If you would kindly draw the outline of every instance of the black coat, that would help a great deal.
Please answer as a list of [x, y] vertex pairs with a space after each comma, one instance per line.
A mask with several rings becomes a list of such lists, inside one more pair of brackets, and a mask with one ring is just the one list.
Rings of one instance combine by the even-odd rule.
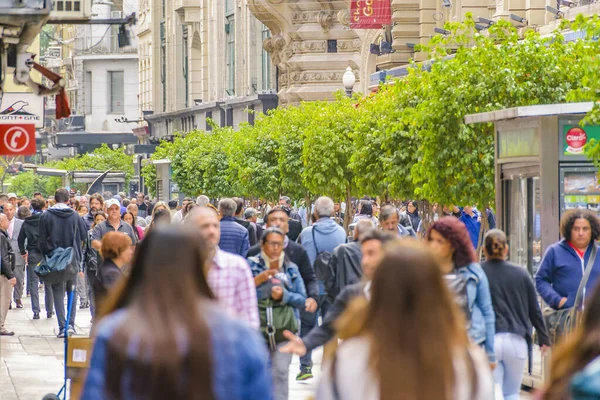
[[18, 243], [20, 254], [23, 255], [28, 252], [31, 253], [35, 253], [41, 255], [41, 249], [40, 251], [38, 236], [39, 238], [39, 227], [40, 221], [42, 214], [34, 214], [27, 218], [25, 218], [18, 237]]
[[57, 248], [67, 248], [75, 246], [75, 253], [78, 261], [82, 261], [82, 245], [87, 237], [87, 230], [83, 219], [73, 210], [69, 208], [63, 208], [59, 209], [51, 208], [43, 213], [40, 221], [38, 242], [43, 255], [49, 255]]
[[15, 261], [15, 257], [8, 235], [5, 231], [0, 231], [0, 274], [5, 276], [9, 280], [14, 277]]
[[303, 227], [302, 228], [302, 223], [294, 219], [289, 218], [288, 223], [289, 227], [287, 235], [290, 241], [295, 242], [296, 242], [302, 231]]
[[250, 246], [253, 246], [257, 244], [257, 233], [254, 225], [252, 224], [248, 221], [236, 217], [235, 220], [236, 222], [244, 227], [248, 230], [249, 236], [249, 242]]
[[361, 280], [363, 273], [361, 264], [362, 258], [361, 245], [357, 242], [352, 242], [340, 245], [336, 247], [329, 262], [328, 267], [330, 271], [330, 279], [325, 282], [325, 289], [332, 302], [336, 297], [346, 286], [357, 283]]
[[111, 260], [105, 260], [99, 268], [93, 286], [94, 297], [96, 304], [96, 308], [98, 309], [106, 298], [109, 292], [112, 288], [124, 275], [120, 268]]

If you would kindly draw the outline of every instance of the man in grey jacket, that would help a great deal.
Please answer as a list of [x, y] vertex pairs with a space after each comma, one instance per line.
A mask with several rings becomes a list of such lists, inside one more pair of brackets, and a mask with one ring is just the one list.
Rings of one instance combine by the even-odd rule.
[[18, 238], [23, 222], [23, 220], [16, 218], [16, 210], [12, 203], [8, 202], [4, 207], [4, 214], [8, 217], [9, 225], [7, 231], [9, 239], [15, 258], [15, 267], [14, 274], [17, 281], [16, 285], [14, 286], [13, 299], [16, 305], [16, 308], [23, 308], [22, 300], [25, 278], [25, 267], [26, 269], [25, 259], [20, 254], [18, 243]]

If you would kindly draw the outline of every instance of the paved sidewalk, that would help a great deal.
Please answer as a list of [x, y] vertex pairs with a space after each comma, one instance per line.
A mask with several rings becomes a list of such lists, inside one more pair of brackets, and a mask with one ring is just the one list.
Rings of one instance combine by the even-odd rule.
[[[41, 320], [34, 320], [29, 297], [23, 299], [24, 308], [10, 310], [6, 322], [7, 329], [15, 332], [15, 336], [9, 337], [0, 336], [0, 400], [41, 400], [46, 393], [57, 393], [62, 386], [64, 366], [64, 340], [57, 338], [55, 333], [58, 329], [56, 317], [47, 320], [45, 309], [42, 304]], [[296, 382], [295, 377], [298, 371], [298, 358], [294, 357], [290, 370], [290, 400], [305, 400], [314, 394], [317, 378], [307, 382]], [[77, 309], [76, 328], [78, 335], [88, 336], [91, 325], [89, 309], [81, 310]], [[315, 363], [314, 373], [318, 376], [320, 372], [321, 351], [314, 351], [313, 356]], [[43, 305], [43, 292], [40, 291], [40, 300]]]

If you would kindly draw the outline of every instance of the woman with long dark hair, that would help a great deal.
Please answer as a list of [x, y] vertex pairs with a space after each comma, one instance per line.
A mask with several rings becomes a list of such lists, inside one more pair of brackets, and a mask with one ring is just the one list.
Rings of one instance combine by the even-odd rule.
[[541, 398], [545, 400], [563, 400], [598, 399], [598, 383], [600, 379], [600, 288], [598, 285], [586, 302], [581, 322], [572, 334], [557, 346], [552, 355], [550, 378], [545, 391]]
[[493, 400], [493, 385], [490, 371], [484, 354], [480, 349], [470, 344], [464, 327], [465, 322], [442, 278], [439, 264], [429, 249], [412, 240], [407, 239], [400, 244], [396, 243], [386, 246], [386, 251], [372, 279], [369, 302], [366, 298], [355, 300], [338, 321], [339, 336], [344, 339], [329, 366], [324, 371], [317, 393], [317, 400], [394, 400], [398, 399], [423, 400]]
[[87, 400], [126, 399], [153, 400], [175, 399], [206, 400], [268, 400], [272, 398], [268, 358], [265, 346], [258, 334], [243, 323], [233, 320], [217, 304], [205, 278], [207, 250], [200, 233], [188, 226], [157, 226], [137, 247], [130, 275], [123, 286], [107, 300], [104, 317], [97, 327], [97, 335], [90, 366], [82, 397]]
[[477, 261], [477, 257], [465, 225], [455, 217], [444, 217], [432, 224], [425, 236], [430, 248], [437, 257], [446, 282], [454, 293], [455, 300], [462, 308], [469, 322], [468, 331], [471, 340], [485, 349], [491, 365], [495, 366], [494, 338], [495, 332], [495, 318], [487, 276]]
[[122, 220], [127, 223], [131, 225], [138, 241], [141, 241], [144, 237], [144, 232], [142, 228], [138, 225], [137, 224], [136, 219], [132, 212], [130, 211], [126, 211], [122, 216]]

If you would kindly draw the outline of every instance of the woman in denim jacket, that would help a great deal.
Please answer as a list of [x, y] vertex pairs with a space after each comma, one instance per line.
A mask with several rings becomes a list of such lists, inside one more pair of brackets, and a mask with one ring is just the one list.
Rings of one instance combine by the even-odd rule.
[[[446, 275], [447, 281], [453, 289], [463, 286], [458, 280], [466, 283], [466, 304], [460, 304], [466, 312], [469, 321], [468, 334], [472, 341], [485, 349], [491, 366], [495, 367], [494, 337], [495, 333], [495, 318], [487, 276], [481, 267], [476, 261], [477, 257], [465, 225], [455, 217], [445, 217], [432, 224], [426, 235], [426, 239], [434, 252], [438, 256], [442, 271]], [[461, 302], [461, 293], [456, 293], [457, 302]]]
[[[297, 332], [299, 313], [299, 309], [304, 308], [307, 296], [304, 284], [297, 265], [285, 258], [284, 243], [285, 234], [279, 228], [268, 228], [263, 234], [261, 241], [261, 254], [248, 259], [254, 277], [261, 316], [261, 330], [265, 331], [268, 338], [272, 368], [275, 400], [288, 400], [289, 366], [291, 362], [292, 355], [278, 352], [280, 348], [286, 343], [282, 336], [283, 330], [293, 330]], [[274, 332], [269, 335], [268, 318], [269, 310], [261, 310], [261, 304], [270, 303], [274, 303], [270, 310], [281, 307], [292, 307], [295, 317], [291, 323], [296, 327], [286, 326], [275, 326], [282, 321], [273, 319]]]

